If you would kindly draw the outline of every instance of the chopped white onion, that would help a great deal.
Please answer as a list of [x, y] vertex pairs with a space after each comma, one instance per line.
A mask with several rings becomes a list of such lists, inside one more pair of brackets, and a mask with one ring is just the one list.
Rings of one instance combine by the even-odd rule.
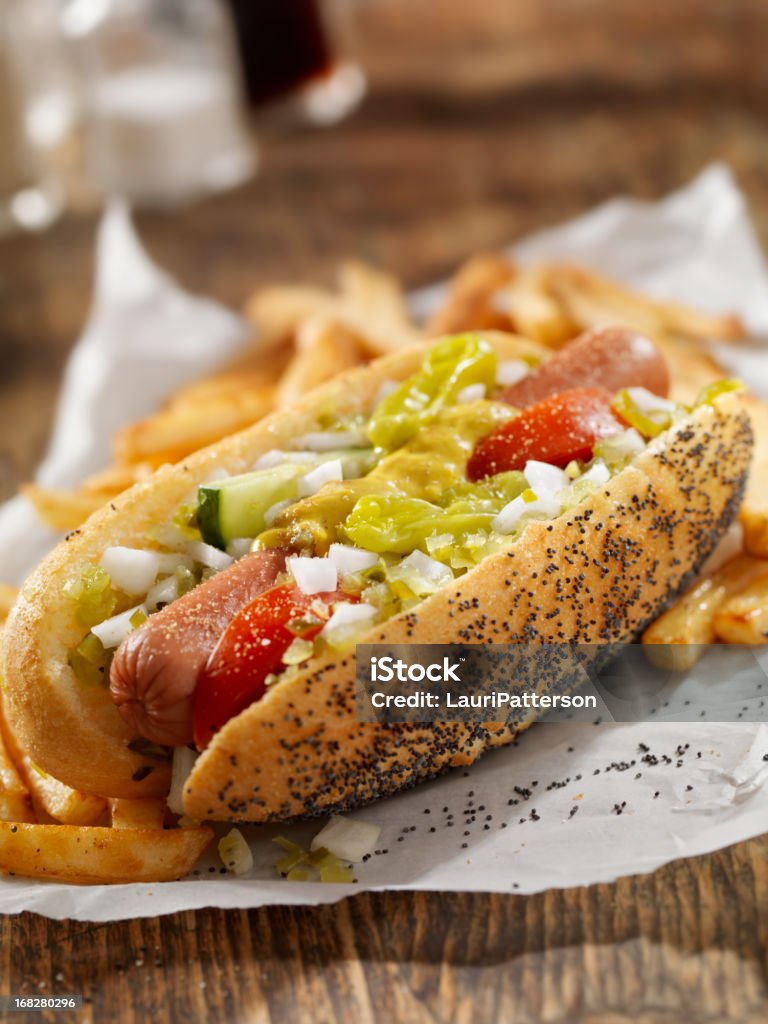
[[322, 464], [298, 480], [298, 492], [300, 497], [306, 497], [316, 494], [327, 482], [343, 481], [343, 472], [341, 459], [334, 459]]
[[629, 396], [634, 404], [643, 413], [657, 412], [659, 411], [673, 413], [677, 408], [675, 402], [656, 395], [644, 387], [631, 387], [626, 389]]
[[205, 479], [204, 484], [211, 484], [229, 478], [231, 474], [221, 467], [215, 467]]
[[453, 579], [453, 573], [446, 565], [430, 557], [417, 549], [401, 561], [399, 565], [399, 569], [411, 569], [428, 579], [440, 585]]
[[609, 481], [611, 476], [609, 469], [602, 460], [597, 460], [591, 468], [580, 476], [577, 482], [587, 481], [598, 487]]
[[376, 607], [365, 603], [359, 603], [343, 602], [336, 605], [334, 611], [322, 630], [323, 635], [367, 620], [376, 615]]
[[192, 542], [189, 546], [188, 550], [192, 558], [197, 562], [208, 568], [218, 571], [225, 569], [233, 563], [233, 558], [224, 552], [214, 547], [203, 542]]
[[131, 618], [139, 611], [146, 617], [147, 611], [145, 606], [141, 604], [112, 617], [99, 624], [92, 627], [92, 633], [98, 637], [105, 649], [117, 648], [132, 631], [134, 627], [131, 623]]
[[335, 565], [340, 576], [343, 577], [349, 574], [363, 571], [370, 568], [378, 562], [379, 556], [375, 553], [354, 546], [337, 543], [332, 543], [329, 550], [328, 556]]
[[114, 586], [127, 594], [134, 595], [145, 594], [153, 584], [159, 572], [159, 556], [156, 552], [119, 546], [106, 548], [99, 564], [110, 577]]
[[291, 499], [285, 499], [275, 503], [268, 508], [264, 514], [264, 521], [266, 526], [270, 528], [281, 512], [293, 503]]
[[502, 386], [511, 386], [517, 383], [529, 374], [531, 368], [522, 360], [513, 359], [500, 362], [497, 367], [497, 374], [496, 379], [498, 384]]
[[253, 542], [252, 538], [242, 537], [244, 538], [236, 538], [230, 541], [227, 545], [226, 551], [234, 560], [238, 560], [250, 552]]
[[146, 606], [150, 611], [155, 611], [160, 604], [168, 604], [177, 599], [178, 595], [178, 589], [177, 582], [174, 576], [169, 576], [162, 579], [151, 588], [147, 594], [145, 602]]
[[534, 460], [530, 460], [525, 464], [524, 474], [530, 488], [539, 496], [546, 494], [555, 494], [568, 484], [568, 479], [564, 470], [544, 462]]
[[296, 439], [294, 443], [295, 447], [304, 449], [314, 452], [321, 452], [338, 450], [344, 448], [363, 448], [370, 447], [370, 443], [365, 434], [362, 430], [349, 430], [347, 431], [311, 432]]
[[368, 854], [373, 851], [381, 833], [381, 828], [368, 823], [346, 819], [335, 815], [313, 839], [311, 843], [311, 851], [324, 848], [340, 859], [352, 863], [358, 863]]
[[620, 459], [638, 454], [645, 449], [646, 443], [638, 431], [634, 428], [628, 428], [609, 435], [601, 441], [600, 445], [610, 452], [612, 457]]
[[195, 751], [185, 746], [174, 747], [170, 790], [167, 799], [167, 805], [172, 812], [180, 815], [184, 815], [183, 798], [183, 790], [187, 780], [193, 769], [197, 756]]
[[561, 502], [550, 494], [538, 497], [529, 503], [520, 495], [507, 504], [498, 514], [492, 522], [493, 529], [502, 534], [512, 533], [519, 522], [525, 516], [534, 515], [547, 518], [558, 514], [561, 509]]
[[260, 456], [254, 464], [254, 469], [259, 470], [273, 468], [278, 465], [282, 464], [285, 460], [286, 453], [277, 449], [271, 449]]
[[172, 552], [168, 553], [157, 553], [158, 565], [158, 574], [170, 574], [176, 571], [177, 568], [182, 567], [189, 569], [193, 568], [193, 562], [192, 558], [179, 552]]
[[336, 567], [329, 558], [317, 558], [297, 556], [287, 558], [287, 565], [297, 585], [302, 592], [308, 595], [325, 592], [330, 592], [336, 589], [338, 581]]
[[484, 384], [480, 383], [476, 383], [463, 388], [456, 394], [456, 404], [466, 404], [484, 399], [486, 395], [486, 388]]

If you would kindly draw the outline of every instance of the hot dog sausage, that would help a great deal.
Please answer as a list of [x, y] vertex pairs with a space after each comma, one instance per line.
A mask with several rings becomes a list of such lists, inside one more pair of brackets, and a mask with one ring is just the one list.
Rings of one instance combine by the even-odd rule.
[[227, 625], [242, 608], [272, 586], [285, 567], [286, 551], [275, 549], [251, 553], [152, 616], [140, 627], [130, 634], [117, 650], [110, 670], [110, 691], [121, 716], [140, 735], [156, 743], [174, 745], [186, 744], [192, 740], [192, 698], [199, 674]]
[[665, 360], [654, 343], [648, 338], [628, 328], [610, 327], [585, 332], [517, 383], [505, 389], [496, 397], [522, 409], [552, 395], [576, 387], [598, 387], [612, 393], [626, 387], [641, 386], [659, 396], [666, 397], [669, 389], [669, 375]]

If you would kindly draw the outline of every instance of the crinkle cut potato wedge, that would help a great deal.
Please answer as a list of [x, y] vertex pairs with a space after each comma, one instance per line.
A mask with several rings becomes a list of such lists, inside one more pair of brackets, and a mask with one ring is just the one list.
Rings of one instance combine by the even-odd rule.
[[[753, 434], [741, 395], [726, 392], [653, 440], [635, 460], [573, 509], [550, 521], [531, 521], [517, 540], [426, 600], [357, 638], [359, 643], [505, 642], [566, 639], [584, 643], [626, 642], [635, 637], [692, 578], [735, 516], [745, 488]], [[158, 762], [147, 776], [141, 755], [127, 748], [131, 736], [104, 688], [80, 686], [67, 664], [67, 650], [81, 639], [62, 587], [84, 560], [97, 562], [108, 545], [143, 546], [158, 524], [166, 522], [194, 488], [219, 467], [232, 474], [246, 471], [265, 451], [287, 447], [291, 439], [316, 429], [324, 415], [368, 413], [385, 380], [401, 380], [418, 370], [427, 346], [418, 345], [336, 378], [294, 405], [142, 482], [95, 515], [80, 532], [58, 547], [27, 582], [9, 621], [0, 670], [8, 681], [8, 717], [35, 762], [69, 785], [105, 796], [129, 798], [164, 795], [168, 786], [167, 765]], [[429, 726], [360, 724], [355, 715], [354, 653], [312, 659], [306, 669], [270, 688], [264, 697], [227, 723], [199, 758], [184, 790], [185, 813], [196, 819], [266, 821], [345, 810], [398, 791], [459, 764], [470, 764], [490, 748], [510, 742], [519, 731], [520, 722], [496, 729], [462, 723]], [[542, 354], [543, 347], [519, 337], [487, 332], [501, 360]]]
[[173, 881], [187, 876], [213, 838], [213, 830], [205, 827], [185, 829], [134, 829], [31, 824], [0, 822], [0, 871], [9, 874], [75, 884], [107, 884]]

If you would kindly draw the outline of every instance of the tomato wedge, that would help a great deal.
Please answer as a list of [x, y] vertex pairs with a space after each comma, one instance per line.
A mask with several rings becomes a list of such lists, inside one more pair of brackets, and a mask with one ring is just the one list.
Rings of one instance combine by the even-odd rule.
[[282, 670], [284, 654], [297, 636], [310, 641], [317, 635], [331, 616], [333, 602], [354, 600], [350, 596], [339, 591], [306, 595], [293, 584], [281, 584], [264, 592], [241, 610], [228, 626], [210, 657], [199, 679], [194, 693], [192, 714], [194, 742], [200, 751], [204, 748], [218, 729], [265, 693], [267, 675]]
[[533, 459], [564, 468], [572, 459], [589, 460], [597, 441], [621, 429], [621, 425], [611, 410], [612, 395], [601, 388], [576, 388], [546, 398], [527, 408], [517, 417], [501, 426], [478, 443], [468, 462], [467, 473], [470, 480], [476, 481], [504, 471], [523, 470], [527, 461]]

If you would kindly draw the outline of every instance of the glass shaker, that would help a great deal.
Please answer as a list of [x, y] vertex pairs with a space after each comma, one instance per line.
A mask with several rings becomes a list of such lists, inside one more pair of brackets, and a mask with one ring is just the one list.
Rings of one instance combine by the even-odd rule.
[[61, 210], [65, 195], [65, 168], [72, 149], [72, 134], [76, 114], [74, 94], [57, 25], [59, 0], [4, 0], [0, 6], [0, 235], [19, 230], [39, 230], [49, 225]]
[[241, 103], [241, 85], [233, 35], [225, 7], [217, 0], [67, 0], [60, 23], [71, 44], [72, 57], [77, 73], [83, 113], [84, 163], [86, 176], [105, 194], [120, 194], [138, 205], [173, 205], [238, 185], [249, 178], [255, 169], [255, 146], [245, 127]]

